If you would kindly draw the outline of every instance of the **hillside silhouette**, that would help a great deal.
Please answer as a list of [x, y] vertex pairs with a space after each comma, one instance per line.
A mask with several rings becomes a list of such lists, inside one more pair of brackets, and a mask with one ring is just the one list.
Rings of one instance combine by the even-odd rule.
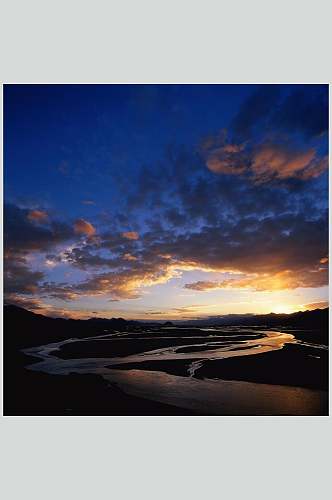
[[[5, 346], [26, 347], [58, 341], [72, 337], [82, 338], [91, 335], [100, 335], [107, 331], [117, 330], [126, 331], [131, 328], [137, 328], [145, 326], [144, 322], [126, 320], [122, 318], [93, 318], [86, 320], [79, 320], [59, 318], [51, 318], [40, 314], [36, 314], [23, 308], [13, 305], [4, 305], [4, 330]], [[290, 314], [277, 314], [273, 313], [261, 315], [250, 314], [244, 315], [226, 315], [208, 319], [183, 322], [184, 325], [200, 326], [204, 325], [223, 326], [250, 326], [273, 327], [289, 327], [318, 330], [323, 333], [327, 344], [328, 318], [328, 308], [308, 311], [301, 311]], [[177, 325], [180, 329], [182, 325]]]

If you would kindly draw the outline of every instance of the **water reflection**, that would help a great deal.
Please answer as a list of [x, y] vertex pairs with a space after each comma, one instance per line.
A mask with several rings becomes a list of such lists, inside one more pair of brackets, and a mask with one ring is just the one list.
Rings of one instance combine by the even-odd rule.
[[[239, 415], [277, 415], [281, 414], [300, 415], [318, 414], [322, 399], [326, 397], [324, 392], [305, 388], [230, 380], [196, 379], [195, 374], [206, 362], [246, 356], [255, 356], [272, 351], [280, 350], [288, 343], [296, 342], [294, 335], [282, 332], [227, 328], [211, 328], [188, 332], [178, 329], [176, 335], [165, 332], [145, 332], [155, 341], [168, 339], [168, 346], [123, 356], [101, 357], [88, 357], [72, 359], [61, 359], [61, 351], [65, 346], [85, 343], [87, 355], [89, 351], [89, 342], [99, 341], [102, 355], [104, 343], [125, 342], [136, 342], [138, 337], [145, 339], [144, 332], [131, 333], [119, 332], [83, 339], [70, 339], [61, 342], [24, 350], [25, 354], [40, 358], [41, 361], [30, 365], [29, 369], [36, 371], [43, 371], [50, 374], [65, 375], [72, 373], [88, 373], [99, 374], [128, 394], [182, 407], [204, 414]], [[130, 365], [151, 362], [169, 362], [182, 360], [185, 367], [185, 377], [164, 372], [160, 367], [156, 370], [130, 369]], [[170, 327], [163, 330], [175, 330]]]

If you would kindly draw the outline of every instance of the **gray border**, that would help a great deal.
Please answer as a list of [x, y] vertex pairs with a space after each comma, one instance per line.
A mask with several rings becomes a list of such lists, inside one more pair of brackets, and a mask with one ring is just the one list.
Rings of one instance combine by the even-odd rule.
[[62, 82], [107, 82], [120, 83], [165, 82], [225, 83], [288, 82], [329, 82], [331, 78], [331, 67], [329, 63], [331, 4], [326, 0], [318, 0], [313, 4], [292, 0], [252, 0], [248, 2], [237, 0], [230, 2], [207, 0], [201, 4], [184, 0], [143, 0], [136, 2], [129, 0], [99, 0], [89, 5], [83, 2], [59, 0], [55, 3], [42, 0], [33, 0], [26, 2], [15, 0], [4, 0], [3, 21], [0, 34], [3, 53], [1, 58], [0, 81], [9, 83]]

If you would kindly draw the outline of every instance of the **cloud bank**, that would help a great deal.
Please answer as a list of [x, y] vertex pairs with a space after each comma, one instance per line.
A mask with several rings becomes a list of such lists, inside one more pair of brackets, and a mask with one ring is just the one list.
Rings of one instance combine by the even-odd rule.
[[[171, 144], [158, 163], [139, 167], [130, 182], [119, 184], [119, 198], [123, 199], [121, 207], [113, 207], [107, 216], [59, 219], [41, 208], [28, 208], [12, 203], [6, 204], [4, 232], [5, 252], [5, 290], [7, 299], [39, 309], [53, 299], [69, 303], [85, 297], [103, 297], [115, 301], [138, 299], [147, 287], [165, 283], [189, 270], [232, 274], [228, 279], [209, 279], [185, 283], [185, 289], [200, 292], [222, 289], [247, 289], [258, 291], [321, 287], [328, 283], [327, 140], [327, 110], [324, 92], [299, 87], [283, 97], [278, 86], [262, 86], [244, 102], [227, 131], [217, 132], [204, 139], [196, 149]], [[65, 279], [66, 274], [56, 275], [57, 268], [61, 266], [76, 279]], [[82, 203], [93, 206], [93, 202], [87, 200]]]

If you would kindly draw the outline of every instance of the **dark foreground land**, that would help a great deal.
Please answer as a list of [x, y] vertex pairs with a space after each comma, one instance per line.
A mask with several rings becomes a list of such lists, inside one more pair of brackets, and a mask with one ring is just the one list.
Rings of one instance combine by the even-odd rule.
[[[82, 339], [121, 331], [120, 337], [109, 342], [101, 340], [84, 341], [64, 345], [56, 356], [63, 359], [110, 357], [122, 357], [169, 346], [177, 346], [179, 353], [187, 353], [188, 338], [194, 339], [191, 343], [203, 344], [193, 349], [189, 352], [208, 349], [206, 339], [202, 340], [202, 335], [209, 336], [211, 332], [202, 332], [198, 338], [197, 328], [175, 328], [161, 331], [156, 325], [152, 327], [122, 320], [100, 320], [78, 321], [46, 318], [12, 306], [6, 306], [4, 316], [4, 415], [197, 415], [210, 413], [151, 400], [127, 394], [114, 384], [99, 375], [70, 373], [66, 375], [56, 375], [30, 370], [25, 367], [41, 360], [24, 354], [22, 349], [72, 338]], [[305, 313], [301, 313], [299, 325], [293, 318], [292, 325], [288, 324], [289, 318], [282, 315], [280, 330], [294, 334], [303, 344], [286, 344], [283, 349], [252, 356], [243, 356], [226, 359], [208, 359], [202, 366], [198, 367], [194, 375], [197, 380], [218, 379], [300, 387], [319, 391], [324, 395], [318, 414], [325, 416], [328, 412], [328, 350], [320, 348], [328, 345], [327, 310], [308, 312], [307, 319], [308, 329], [305, 329]], [[188, 377], [188, 368], [194, 359], [153, 360], [111, 366], [117, 370], [144, 370], [152, 372], [162, 372], [182, 377]], [[232, 332], [223, 337], [223, 345], [232, 344]], [[239, 342], [243, 338], [235, 328], [233, 332]], [[250, 339], [259, 337], [253, 329]], [[270, 325], [266, 324], [259, 327], [268, 329]], [[273, 329], [277, 316], [273, 315]], [[216, 336], [211, 340], [216, 341], [221, 337]], [[125, 341], [121, 339], [121, 334], [126, 337]]]
[[[46, 318], [14, 306], [5, 306], [4, 317], [4, 415], [13, 416], [80, 416], [165, 415], [195, 415], [195, 412], [133, 396], [128, 396], [115, 386], [111, 384], [98, 375], [74, 374], [63, 376], [31, 371], [26, 367], [39, 360], [21, 352], [24, 348], [57, 341], [72, 337], [82, 338], [103, 333], [105, 325], [87, 321], [61, 320]], [[135, 323], [116, 320], [112, 322], [112, 327], [124, 330], [135, 327]]]
[[11, 378], [10, 382], [5, 384], [4, 415], [37, 416], [112, 416], [133, 415], [141, 416], [148, 415], [195, 415], [195, 412], [156, 402], [145, 399], [127, 395], [115, 386], [109, 383], [98, 375], [76, 374], [70, 374], [66, 376], [54, 375], [26, 370], [23, 366], [31, 364], [32, 358], [22, 355], [21, 359], [16, 358], [16, 365], [13, 370], [6, 371], [6, 376]]

